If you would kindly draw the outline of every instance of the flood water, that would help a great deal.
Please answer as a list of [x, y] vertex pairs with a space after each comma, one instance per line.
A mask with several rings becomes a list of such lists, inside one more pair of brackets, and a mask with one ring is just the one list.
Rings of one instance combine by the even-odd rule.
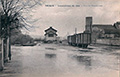
[[86, 49], [78, 48], [79, 47], [66, 46], [55, 44], [42, 44], [39, 46], [32, 46], [34, 47], [26, 46], [12, 46], [12, 61], [11, 61], [6, 64], [5, 63], [5, 68], [3, 72], [0, 73], [0, 77], [120, 77], [120, 61], [119, 63], [120, 55], [120, 47], [106, 46], [96, 45], [98, 46], [90, 46]]

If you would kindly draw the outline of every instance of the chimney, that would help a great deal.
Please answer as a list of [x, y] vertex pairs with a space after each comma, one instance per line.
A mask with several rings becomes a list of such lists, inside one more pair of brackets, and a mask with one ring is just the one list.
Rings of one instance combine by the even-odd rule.
[[86, 21], [85, 32], [91, 33], [92, 31], [92, 17], [86, 17]]

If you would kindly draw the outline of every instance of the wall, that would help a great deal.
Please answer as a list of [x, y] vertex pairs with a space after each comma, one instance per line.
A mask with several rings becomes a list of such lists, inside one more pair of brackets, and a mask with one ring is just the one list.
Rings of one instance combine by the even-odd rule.
[[116, 38], [114, 39], [97, 39], [96, 42], [97, 44], [101, 44], [110, 45], [120, 45], [120, 39]]
[[56, 35], [53, 36], [55, 37], [48, 37], [48, 33], [45, 38], [46, 38], [46, 42], [48, 40], [54, 41], [52, 40], [56, 40]]
[[111, 45], [120, 45], [120, 39], [112, 39], [111, 41]]
[[101, 44], [110, 45], [111, 43], [110, 44], [110, 39], [98, 39], [97, 38], [96, 43]]

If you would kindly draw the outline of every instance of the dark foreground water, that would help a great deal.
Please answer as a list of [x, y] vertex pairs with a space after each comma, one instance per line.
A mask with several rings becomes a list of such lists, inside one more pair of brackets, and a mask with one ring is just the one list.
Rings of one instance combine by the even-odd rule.
[[94, 46], [89, 46], [89, 48], [88, 49], [84, 49], [76, 47], [59, 45], [53, 44], [41, 44], [40, 46], [28, 47], [27, 46], [25, 47], [12, 46], [12, 61], [8, 62], [10, 63], [5, 64], [5, 70], [2, 72], [0, 72], [0, 77], [120, 77], [120, 61], [119, 63], [120, 55], [120, 49], [119, 47], [103, 46], [98, 46], [100, 45]]

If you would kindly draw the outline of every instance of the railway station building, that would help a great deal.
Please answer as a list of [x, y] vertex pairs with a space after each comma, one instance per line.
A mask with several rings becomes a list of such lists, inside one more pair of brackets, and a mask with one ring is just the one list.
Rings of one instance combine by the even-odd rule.
[[45, 30], [45, 41], [50, 42], [57, 41], [58, 40], [57, 35], [57, 30], [52, 27], [49, 27], [49, 28]]

